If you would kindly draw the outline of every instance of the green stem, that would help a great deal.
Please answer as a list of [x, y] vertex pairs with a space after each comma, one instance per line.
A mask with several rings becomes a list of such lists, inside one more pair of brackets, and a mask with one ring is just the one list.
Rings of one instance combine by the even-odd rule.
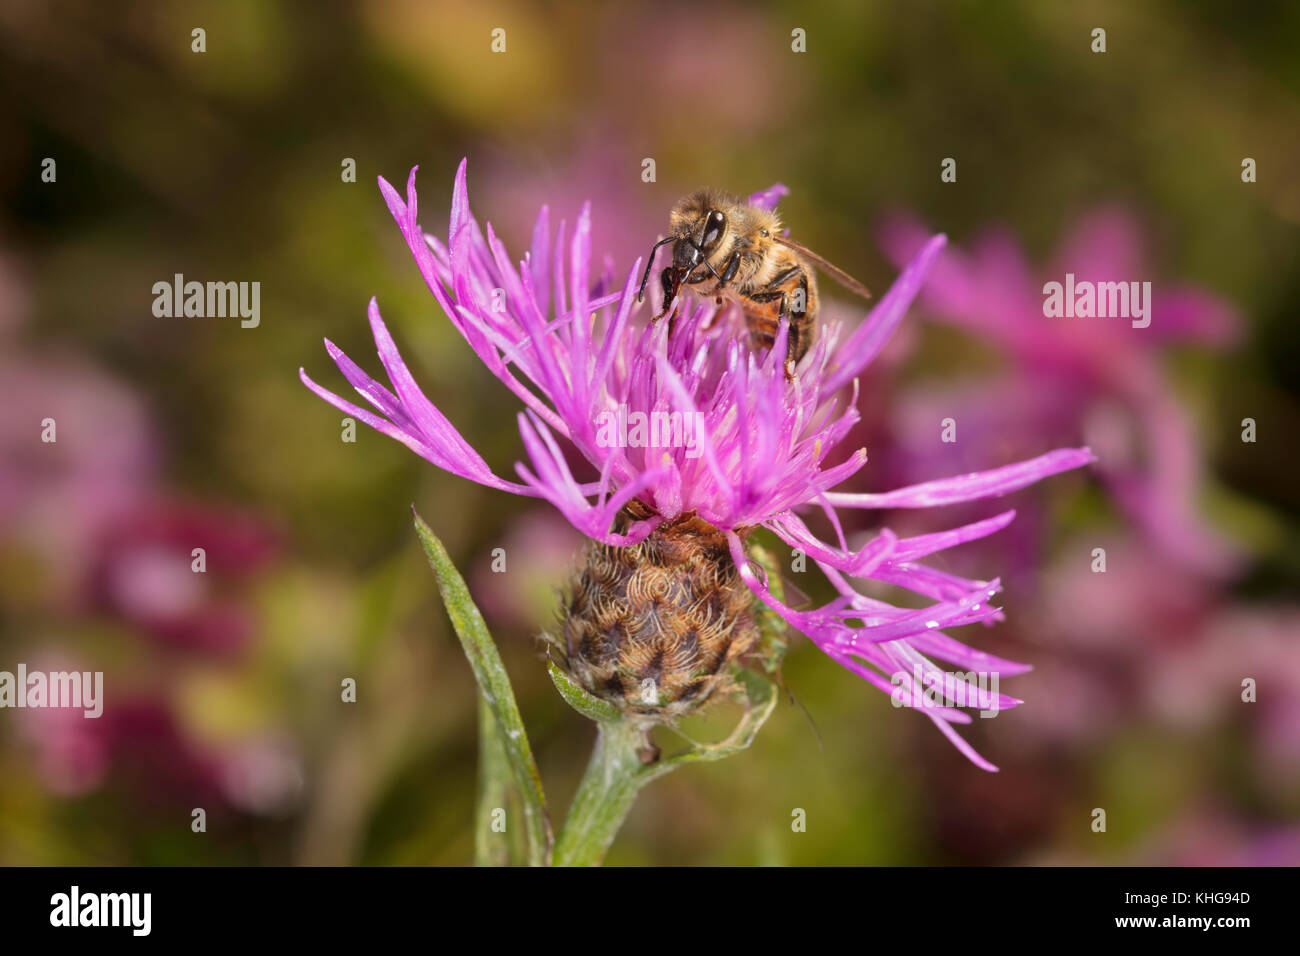
[[647, 743], [645, 731], [630, 721], [617, 720], [597, 723], [598, 735], [592, 756], [555, 845], [553, 860], [555, 866], [592, 866], [599, 865], [627, 815], [640, 790], [654, 775], [645, 773], [639, 752]]

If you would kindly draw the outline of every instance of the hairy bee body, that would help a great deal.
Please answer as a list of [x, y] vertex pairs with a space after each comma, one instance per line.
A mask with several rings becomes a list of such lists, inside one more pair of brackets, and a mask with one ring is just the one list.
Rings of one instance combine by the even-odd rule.
[[871, 294], [862, 284], [803, 245], [782, 234], [782, 224], [774, 211], [762, 208], [727, 193], [705, 189], [681, 199], [670, 212], [670, 235], [654, 245], [639, 290], [643, 294], [653, 265], [655, 249], [672, 242], [672, 262], [660, 275], [664, 295], [663, 310], [655, 319], [667, 314], [683, 284], [719, 301], [730, 300], [739, 304], [755, 347], [772, 348], [783, 320], [789, 318], [785, 368], [787, 377], [793, 380], [795, 367], [812, 346], [820, 304], [814, 267], [828, 274], [846, 288], [867, 299]]
[[[711, 190], [703, 190], [681, 200], [670, 213], [670, 232], [697, 240], [704, 252], [703, 261], [681, 280], [703, 296], [729, 300], [739, 304], [755, 348], [772, 348], [783, 317], [789, 316], [789, 339], [786, 353], [789, 364], [797, 363], [812, 345], [819, 302], [815, 275], [799, 252], [779, 240], [783, 227], [775, 212], [750, 205], [737, 197]], [[725, 220], [717, 240], [706, 245], [711, 216], [716, 210]], [[690, 265], [692, 247], [688, 245], [681, 265]]]
[[670, 213], [670, 234], [674, 237], [673, 264], [661, 273], [666, 307], [683, 283], [702, 296], [737, 302], [743, 314], [755, 348], [772, 348], [782, 319], [788, 317], [787, 369], [792, 369], [812, 345], [819, 299], [814, 274], [799, 251], [781, 241], [782, 224], [775, 212], [751, 205], [732, 195], [713, 190], [702, 190], [679, 201]]

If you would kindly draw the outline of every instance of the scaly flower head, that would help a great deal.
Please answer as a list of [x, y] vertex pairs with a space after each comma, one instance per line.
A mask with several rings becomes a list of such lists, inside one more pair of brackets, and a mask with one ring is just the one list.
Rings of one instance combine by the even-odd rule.
[[[586, 205], [571, 233], [562, 222], [554, 233], [543, 206], [526, 256], [516, 266], [489, 224], [482, 229], [469, 209], [463, 161], [455, 181], [446, 241], [425, 234], [418, 224], [414, 169], [404, 199], [382, 178], [381, 190], [434, 298], [479, 358], [525, 406], [517, 419], [527, 460], [516, 465], [516, 479], [500, 478], [415, 384], [372, 300], [368, 316], [391, 389], [373, 379], [331, 343], [325, 345], [344, 376], [376, 411], [363, 409], [300, 376], [325, 401], [394, 438], [444, 470], [500, 490], [547, 500], [591, 540], [575, 597], [587, 601], [582, 620], [566, 619], [568, 663], [592, 693], [615, 700], [632, 714], [657, 707], [670, 716], [705, 699], [725, 668], [751, 647], [755, 631], [748, 611], [732, 597], [741, 584], [838, 662], [903, 702], [919, 700], [923, 689], [955, 686], [932, 656], [971, 672], [1021, 673], [1027, 667], [973, 650], [945, 634], [942, 629], [1001, 617], [991, 603], [999, 582], [960, 578], [921, 563], [927, 555], [995, 532], [1013, 520], [1011, 511], [945, 532], [901, 539], [886, 529], [854, 549], [840, 529], [838, 509], [922, 508], [997, 496], [1092, 460], [1087, 449], [1056, 450], [1018, 464], [881, 493], [855, 493], [842, 488], [868, 462], [865, 448], [841, 452], [840, 444], [857, 420], [855, 378], [887, 343], [945, 242], [931, 237], [861, 324], [846, 336], [836, 324], [823, 328], [791, 381], [785, 373], [786, 325], [767, 354], [754, 355], [730, 310], [685, 297], [669, 322], [636, 321], [639, 260], [622, 277], [592, 275], [592, 222]], [[840, 596], [825, 607], [799, 611], [779, 601], [745, 551], [746, 538], [762, 526], [818, 564]], [[974, 763], [992, 770], [950, 727], [972, 719], [945, 695], [923, 711]], [[854, 577], [901, 586], [929, 603], [920, 609], [901, 608], [859, 593]], [[960, 704], [994, 711], [1020, 702], [959, 676]], [[638, 561], [663, 561], [668, 575], [618, 570], [616, 550], [643, 546]], [[718, 566], [688, 570], [692, 556], [676, 552], [682, 533], [696, 536]], [[629, 619], [629, 592], [659, 618], [651, 628], [635, 628]], [[581, 481], [570, 468], [560, 441], [570, 443], [590, 465], [591, 476]], [[647, 644], [669, 619], [685, 621], [671, 646]], [[821, 511], [833, 533], [819, 538], [800, 515], [809, 508]], [[786, 190], [778, 186], [749, 198], [770, 208]], [[648, 681], [655, 694], [637, 697]]]

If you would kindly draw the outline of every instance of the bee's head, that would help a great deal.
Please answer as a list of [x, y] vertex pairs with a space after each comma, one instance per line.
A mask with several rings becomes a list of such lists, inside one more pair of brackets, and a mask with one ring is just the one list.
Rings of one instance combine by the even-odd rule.
[[700, 261], [713, 254], [727, 231], [727, 214], [720, 209], [704, 207], [691, 219], [684, 221], [677, 235], [677, 242], [673, 244], [673, 264], [680, 269], [687, 264], [698, 265]]
[[689, 236], [684, 236], [676, 239], [673, 245], [673, 268], [680, 276], [679, 281], [687, 275], [704, 257], [703, 249]]
[[712, 256], [721, 242], [727, 227], [727, 216], [720, 209], [704, 207], [688, 224], [685, 232], [679, 233], [673, 245], [673, 267], [676, 273], [677, 286], [684, 281], [694, 268]]
[[[727, 232], [728, 222], [726, 214], [720, 209], [715, 195], [708, 192], [701, 192], [685, 199], [674, 208], [670, 218], [671, 234], [654, 246], [672, 243], [672, 267], [664, 273], [665, 308], [695, 268], [707, 262], [721, 244]], [[654, 249], [652, 249], [638, 295], [643, 294], [650, 272]]]

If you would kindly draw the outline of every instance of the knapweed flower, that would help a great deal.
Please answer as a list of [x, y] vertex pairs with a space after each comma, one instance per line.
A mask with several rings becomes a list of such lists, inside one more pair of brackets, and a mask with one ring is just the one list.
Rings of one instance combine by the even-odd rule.
[[[1049, 268], [1038, 278], [1013, 238], [993, 230], [978, 238], [969, 252], [944, 251], [922, 293], [919, 304], [931, 315], [997, 346], [1011, 359], [1011, 373], [960, 382], [942, 392], [931, 388], [904, 406], [902, 435], [916, 434], [907, 424], [960, 410], [963, 443], [911, 448], [907, 465], [950, 466], [964, 449], [1073, 441], [1083, 431], [1102, 458], [1097, 471], [1121, 512], [1171, 564], [1207, 576], [1227, 576], [1240, 564], [1239, 553], [1198, 515], [1195, 502], [1203, 480], [1204, 459], [1190, 416], [1159, 366], [1161, 349], [1180, 342], [1225, 347], [1237, 337], [1240, 320], [1229, 305], [1202, 287], [1150, 281], [1151, 272], [1137, 220], [1121, 208], [1108, 206], [1085, 216], [1067, 235]], [[1141, 320], [1122, 315], [1077, 316], [1072, 296], [1067, 318], [1046, 307], [1051, 282], [1084, 295], [1098, 289], [1095, 313], [1115, 294], [1146, 284]], [[896, 263], [906, 262], [929, 240], [926, 230], [912, 219], [899, 216], [882, 228], [883, 247]], [[1135, 294], [1114, 297], [1136, 316]]]
[[[1012, 511], [944, 532], [902, 539], [885, 529], [855, 549], [840, 530], [839, 509], [926, 508], [996, 496], [1093, 460], [1088, 449], [1059, 449], [1022, 463], [880, 493], [846, 491], [845, 484], [868, 463], [865, 448], [842, 453], [839, 445], [857, 420], [855, 378], [886, 344], [946, 240], [931, 238], [857, 329], [843, 338], [838, 324], [824, 328], [790, 380], [783, 369], [788, 329], [783, 325], [770, 352], [755, 355], [732, 312], [686, 297], [669, 322], [636, 321], [639, 260], [623, 276], [593, 279], [591, 207], [584, 206], [571, 233], [563, 222], [555, 232], [543, 206], [526, 256], [516, 265], [490, 225], [482, 229], [469, 210], [463, 161], [455, 180], [446, 242], [420, 229], [413, 169], [404, 199], [382, 178], [379, 186], [435, 300], [483, 363], [524, 405], [517, 422], [528, 461], [516, 464], [516, 479], [500, 478], [417, 386], [372, 300], [368, 317], [391, 389], [372, 378], [330, 342], [325, 346], [347, 380], [376, 410], [365, 410], [300, 376], [322, 398], [453, 474], [514, 494], [546, 499], [591, 541], [564, 611], [563, 662], [588, 690], [635, 714], [657, 710], [667, 716], [703, 702], [755, 641], [754, 597], [778, 614], [834, 660], [904, 703], [925, 698], [924, 712], [976, 765], [993, 770], [950, 726], [972, 720], [959, 705], [994, 711], [1020, 701], [975, 685], [973, 673], [1015, 674], [1028, 668], [966, 647], [944, 630], [1001, 617], [991, 601], [1000, 583], [959, 577], [923, 563], [928, 555], [993, 533], [1012, 521]], [[757, 528], [768, 529], [819, 566], [840, 596], [827, 605], [802, 611], [779, 601], [746, 551], [746, 541]], [[919, 609], [898, 607], [859, 592], [854, 578], [906, 588], [928, 603]], [[925, 693], [954, 683], [932, 657], [971, 673], [955, 677], [964, 700]], [[590, 478], [575, 477], [560, 441], [570, 444], [590, 466]], [[819, 537], [802, 516], [813, 509], [823, 515], [831, 533]], [[640, 436], [607, 427], [612, 419], [644, 423]], [[771, 206], [786, 190], [776, 186], [749, 199]]]

